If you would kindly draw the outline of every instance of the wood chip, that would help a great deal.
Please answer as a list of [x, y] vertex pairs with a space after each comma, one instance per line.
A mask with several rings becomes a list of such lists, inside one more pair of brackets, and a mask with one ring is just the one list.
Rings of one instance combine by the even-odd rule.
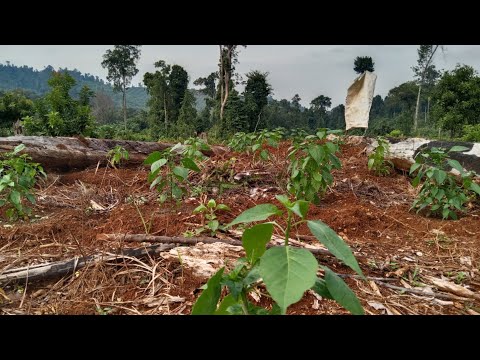
[[472, 291], [464, 287], [442, 279], [436, 278], [429, 276], [423, 276], [428, 280], [435, 286], [439, 289], [445, 291], [464, 297], [471, 298], [480, 299], [480, 295], [475, 293]]
[[375, 295], [380, 296], [378, 297], [383, 297], [378, 287], [374, 281], [371, 280], [367, 282], [369, 283], [369, 284], [373, 291], [374, 291]]

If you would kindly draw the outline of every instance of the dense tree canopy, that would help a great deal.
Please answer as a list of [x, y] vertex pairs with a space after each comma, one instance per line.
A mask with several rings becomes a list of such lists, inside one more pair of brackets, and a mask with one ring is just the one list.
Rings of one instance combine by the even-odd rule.
[[374, 63], [372, 57], [367, 56], [361, 57], [360, 56], [355, 58], [354, 63], [354, 70], [356, 73], [361, 74], [365, 72], [366, 71], [374, 72]]

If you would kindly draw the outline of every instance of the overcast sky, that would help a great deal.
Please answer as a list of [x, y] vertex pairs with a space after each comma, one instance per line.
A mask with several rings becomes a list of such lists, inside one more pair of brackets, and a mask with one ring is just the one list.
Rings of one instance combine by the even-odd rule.
[[[375, 93], [384, 97], [391, 88], [411, 79], [413, 75], [411, 66], [416, 64], [418, 45], [252, 45], [240, 49], [238, 70], [242, 75], [251, 70], [269, 71], [269, 80], [274, 90], [274, 98], [279, 100], [283, 98], [291, 99], [297, 92], [302, 99], [301, 103], [306, 107], [317, 95], [325, 95], [331, 97], [333, 107], [344, 102], [348, 87], [357, 75], [353, 70], [353, 61], [356, 56], [371, 56], [375, 63], [375, 72], [378, 76]], [[0, 64], [9, 61], [17, 66], [25, 65], [42, 70], [47, 65], [72, 69], [76, 68], [82, 72], [106, 78], [106, 70], [101, 67], [102, 56], [111, 45], [0, 45]], [[189, 74], [192, 87], [193, 80], [217, 70], [218, 56], [218, 45], [143, 45], [139, 67], [140, 72], [132, 81], [135, 85], [142, 81], [144, 72], [154, 71], [153, 63], [161, 59], [170, 64], [178, 64], [184, 67]], [[447, 45], [445, 53], [436, 55], [435, 63], [439, 69], [450, 70], [458, 63], [470, 65], [480, 71], [480, 45]]]

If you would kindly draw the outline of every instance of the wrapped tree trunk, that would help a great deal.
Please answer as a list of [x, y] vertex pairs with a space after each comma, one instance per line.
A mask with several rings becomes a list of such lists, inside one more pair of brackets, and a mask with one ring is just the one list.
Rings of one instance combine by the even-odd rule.
[[[13, 136], [11, 137], [0, 138], [0, 152], [10, 151], [16, 146], [23, 143], [27, 148], [23, 151], [29, 154], [35, 162], [40, 163], [45, 169], [52, 170], [68, 171], [72, 169], [82, 169], [92, 166], [96, 166], [100, 162], [101, 165], [106, 165], [107, 161], [107, 153], [116, 146], [118, 145], [126, 149], [129, 153], [129, 160], [122, 163], [122, 166], [132, 167], [141, 165], [147, 156], [154, 151], [161, 151], [175, 145], [168, 143], [145, 142], [135, 141], [117, 140], [76, 137], [51, 137], [29, 136]], [[212, 146], [210, 151], [203, 151], [205, 155], [210, 156], [215, 153], [224, 153], [226, 149], [219, 146]]]

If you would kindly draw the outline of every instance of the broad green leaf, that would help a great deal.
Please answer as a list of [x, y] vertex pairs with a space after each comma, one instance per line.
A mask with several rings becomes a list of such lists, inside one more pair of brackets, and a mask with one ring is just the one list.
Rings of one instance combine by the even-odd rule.
[[375, 161], [375, 160], [374, 158], [370, 158], [368, 161], [368, 168], [370, 171], [372, 167]]
[[24, 144], [21, 144], [17, 145], [14, 149], [12, 154], [15, 155], [25, 149], [25, 145]]
[[313, 221], [308, 221], [308, 226], [311, 231], [316, 238], [322, 243], [326, 246], [329, 251], [340, 260], [342, 261], [356, 272], [363, 277], [363, 274], [350, 248], [337, 234], [337, 233], [324, 223], [318, 220]]
[[200, 170], [196, 163], [190, 158], [183, 158], [182, 161], [182, 165], [186, 168], [194, 171], [199, 172]]
[[260, 153], [260, 156], [262, 160], [268, 160], [269, 156], [267, 151], [266, 150], [262, 150]]
[[450, 166], [455, 169], [461, 173], [465, 172], [464, 171], [463, 166], [456, 160], [452, 159], [448, 159], [447, 161]]
[[155, 151], [152, 153], [145, 159], [144, 164], [146, 165], [150, 165], [159, 160], [162, 156], [162, 155], [159, 151]]
[[207, 225], [210, 229], [210, 230], [214, 232], [218, 229], [219, 225], [219, 221], [217, 220], [213, 220], [209, 221]]
[[470, 186], [470, 190], [471, 190], [475, 192], [479, 195], [480, 195], [480, 186], [474, 182], [472, 182]]
[[437, 169], [434, 170], [434, 175], [435, 179], [437, 182], [437, 184], [442, 185], [445, 180], [447, 176], [447, 174], [445, 171]]
[[238, 303], [238, 301], [230, 294], [223, 299], [218, 308], [215, 312], [214, 315], [233, 315], [228, 310], [229, 307], [234, 305]]
[[305, 219], [306, 215], [307, 215], [310, 203], [308, 201], [302, 200], [296, 200], [292, 207], [289, 207], [290, 210], [303, 219]]
[[324, 149], [317, 145], [310, 145], [308, 148], [308, 152], [311, 156], [317, 163], [318, 165], [322, 165], [321, 164], [325, 155]]
[[469, 149], [469, 148], [461, 146], [454, 146], [447, 152], [459, 152], [468, 151]]
[[10, 199], [13, 204], [17, 206], [18, 205], [19, 205], [21, 200], [21, 196], [19, 192], [15, 190], [11, 190], [13, 191], [10, 194]]
[[152, 162], [151, 169], [151, 173], [154, 173], [164, 165], [167, 163], [167, 159], [163, 158], [158, 160], [153, 163]]
[[173, 168], [172, 172], [183, 180], [187, 179], [189, 171], [188, 169], [183, 167], [177, 166], [174, 168]]
[[232, 222], [227, 225], [227, 227], [242, 223], [247, 223], [266, 220], [269, 216], [281, 214], [281, 212], [275, 205], [271, 204], [262, 204], [246, 210], [236, 217]]
[[193, 214], [197, 214], [208, 210], [206, 206], [202, 204], [200, 205], [196, 208], [193, 210]]
[[329, 292], [336, 301], [346, 309], [355, 315], [364, 315], [364, 311], [361, 304], [356, 296], [353, 292], [343, 280], [337, 275], [327, 267], [321, 266], [325, 271], [325, 282], [327, 286]]
[[291, 205], [291, 203], [289, 199], [286, 195], [276, 195], [275, 198], [287, 208], [289, 208]]
[[320, 278], [317, 278], [313, 287], [312, 286], [312, 290], [316, 292], [317, 294], [321, 296], [330, 299], [334, 299], [328, 290], [325, 280]]
[[243, 284], [246, 288], [247, 287], [254, 283], [258, 281], [261, 277], [259, 269], [259, 263], [253, 266], [253, 267], [243, 280]]
[[6, 200], [2, 199], [0, 199], [0, 207], [4, 206], [6, 202]]
[[209, 279], [206, 285], [206, 288], [199, 297], [193, 306], [191, 314], [194, 315], [208, 315], [212, 314], [216, 311], [218, 302], [220, 298], [221, 294], [221, 283], [222, 277], [224, 270], [223, 266], [218, 272]]
[[414, 178], [412, 182], [412, 186], [415, 187], [417, 187], [419, 185], [420, 181], [420, 177], [418, 176]]
[[156, 178], [155, 179], [150, 186], [150, 189], [154, 188], [155, 186], [159, 185], [158, 188], [159, 189], [161, 190], [166, 184], [166, 182], [164, 180], [162, 183], [163, 178], [160, 176]]
[[419, 163], [416, 163], [412, 164], [412, 165], [409, 172], [410, 175], [416, 171], [416, 170], [422, 166], [423, 165]]
[[230, 211], [230, 209], [227, 205], [221, 204], [219, 204], [216, 208], [216, 210]]
[[35, 204], [35, 198], [33, 194], [29, 193], [25, 193], [25, 197], [33, 204]]
[[274, 227], [272, 223], [267, 223], [263, 224], [259, 224], [245, 230], [242, 237], [242, 243], [245, 250], [248, 261], [252, 264], [265, 253], [266, 249], [266, 245], [271, 239], [273, 232], [273, 227]]
[[216, 203], [214, 199], [210, 199], [207, 204], [207, 207], [210, 208], [214, 208], [216, 207]]
[[268, 249], [260, 260], [260, 273], [269, 293], [282, 310], [284, 315], [288, 306], [299, 301], [302, 297], [305, 291], [309, 289], [314, 285], [318, 268], [318, 263], [312, 253], [305, 249], [293, 248], [289, 246], [282, 246]]

